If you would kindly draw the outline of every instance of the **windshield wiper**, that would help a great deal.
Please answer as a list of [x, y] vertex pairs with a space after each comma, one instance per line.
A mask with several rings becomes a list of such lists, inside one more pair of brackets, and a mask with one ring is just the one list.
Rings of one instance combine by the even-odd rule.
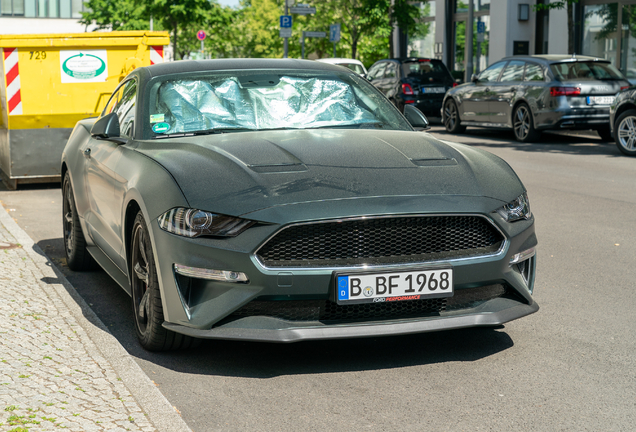
[[203, 130], [197, 131], [192, 131], [169, 134], [157, 135], [151, 138], [155, 139], [160, 139], [181, 137], [198, 136], [202, 135], [219, 134], [230, 132], [255, 131], [254, 129], [246, 128], [216, 128], [214, 129]]

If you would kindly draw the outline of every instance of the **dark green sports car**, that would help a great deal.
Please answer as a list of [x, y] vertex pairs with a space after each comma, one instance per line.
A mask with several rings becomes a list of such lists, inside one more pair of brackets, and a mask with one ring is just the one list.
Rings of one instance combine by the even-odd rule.
[[477, 326], [495, 326], [539, 310], [533, 298], [537, 238], [525, 188], [511, 168], [500, 158], [469, 146], [438, 141], [421, 130], [428, 122], [418, 110], [410, 106], [403, 115], [365, 79], [338, 66], [309, 61], [261, 59], [172, 62], [134, 70], [117, 88], [99, 119], [87, 119], [77, 123], [62, 156], [64, 232], [68, 266], [75, 271], [91, 268], [96, 262], [131, 295], [138, 338], [144, 349], [163, 350], [189, 347], [201, 338], [283, 342], [405, 334]]

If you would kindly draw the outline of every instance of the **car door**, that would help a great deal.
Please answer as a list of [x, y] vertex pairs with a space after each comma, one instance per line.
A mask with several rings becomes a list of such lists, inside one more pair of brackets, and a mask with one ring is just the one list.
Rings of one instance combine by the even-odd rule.
[[[85, 168], [85, 181], [90, 210], [86, 218], [89, 234], [97, 246], [116, 264], [121, 267], [122, 263], [120, 254], [122, 243], [120, 231], [121, 221], [121, 202], [116, 197], [117, 185], [123, 183], [116, 173], [117, 164], [122, 155], [121, 144], [106, 140], [99, 140], [91, 138], [84, 146], [82, 150], [86, 159]], [[120, 129], [123, 137], [132, 131], [132, 122], [125, 116], [134, 110], [137, 84], [134, 78], [120, 85], [107, 104], [104, 114], [115, 112], [120, 120]], [[122, 271], [126, 269], [124, 263]]]
[[462, 121], [472, 121], [480, 123], [490, 123], [490, 114], [489, 101], [492, 85], [497, 81], [506, 63], [506, 61], [496, 63], [483, 71], [473, 83], [465, 88], [462, 92], [462, 98], [459, 105], [460, 114]]
[[525, 62], [520, 60], [511, 60], [506, 65], [502, 72], [498, 81], [491, 83], [488, 96], [489, 106], [489, 121], [494, 124], [505, 125], [510, 123], [512, 105], [517, 96], [517, 93], [521, 91], [524, 73]]

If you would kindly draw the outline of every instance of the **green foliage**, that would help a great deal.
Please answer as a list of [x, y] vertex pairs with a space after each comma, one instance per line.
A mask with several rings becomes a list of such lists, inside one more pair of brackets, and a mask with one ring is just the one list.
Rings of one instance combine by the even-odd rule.
[[553, 1], [548, 3], [538, 4], [533, 5], [533, 11], [539, 11], [557, 9], [563, 9], [575, 3], [579, 3], [579, 0], [564, 0], [562, 1]]

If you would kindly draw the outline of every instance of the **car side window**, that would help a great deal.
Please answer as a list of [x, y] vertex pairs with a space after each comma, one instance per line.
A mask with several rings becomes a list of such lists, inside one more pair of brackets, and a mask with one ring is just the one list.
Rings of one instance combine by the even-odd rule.
[[120, 86], [112, 95], [101, 115], [105, 115], [110, 114], [121, 99], [124, 90], [124, 86]]
[[524, 73], [525, 62], [517, 60], [514, 60], [509, 62], [503, 71], [500, 80], [502, 82], [522, 81]]
[[384, 73], [385, 69], [388, 63], [384, 62], [382, 63], [376, 64], [372, 66], [368, 73], [368, 78], [370, 81], [383, 78]]
[[544, 81], [544, 72], [542, 67], [536, 64], [531, 63], [527, 63], [525, 71], [524, 82], [539, 81]]
[[479, 81], [484, 82], [490, 82], [497, 81], [502, 70], [506, 62], [498, 62], [488, 68], [482, 72], [479, 76]]
[[121, 100], [114, 106], [113, 110], [117, 115], [119, 120], [121, 136], [124, 137], [131, 137], [134, 123], [135, 114], [136, 89], [137, 85], [134, 79], [124, 85]]
[[386, 78], [395, 78], [397, 74], [397, 64], [392, 62], [388, 63], [385, 71], [384, 76]]

